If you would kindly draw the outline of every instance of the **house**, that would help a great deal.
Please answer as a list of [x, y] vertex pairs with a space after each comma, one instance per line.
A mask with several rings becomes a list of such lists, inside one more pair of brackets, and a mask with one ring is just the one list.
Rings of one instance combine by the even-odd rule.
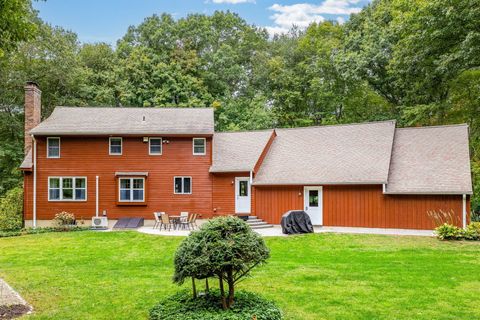
[[199, 213], [204, 218], [230, 214], [255, 215], [269, 223], [278, 224], [283, 213], [289, 210], [306, 210], [315, 225], [409, 229], [432, 229], [435, 225], [426, 212], [433, 210], [452, 211], [459, 227], [469, 223], [469, 208], [472, 191], [469, 154], [468, 127], [464, 125], [412, 128], [396, 128], [395, 120], [370, 123], [241, 132], [214, 132], [213, 110], [208, 108], [111, 108], [57, 107], [49, 118], [40, 123], [40, 91], [35, 83], [27, 83], [25, 95], [25, 159], [21, 166], [24, 173], [24, 217], [27, 225], [48, 225], [57, 212], [68, 211], [88, 222], [92, 216], [106, 214], [111, 221], [124, 217], [141, 217], [152, 220], [154, 211], [173, 213], [184, 211]]

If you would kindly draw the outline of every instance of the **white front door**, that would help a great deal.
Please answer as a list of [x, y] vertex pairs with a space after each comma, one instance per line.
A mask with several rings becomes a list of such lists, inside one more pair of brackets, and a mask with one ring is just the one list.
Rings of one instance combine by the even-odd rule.
[[251, 203], [251, 198], [250, 177], [235, 177], [235, 207], [236, 213], [250, 213]]
[[304, 187], [304, 201], [305, 211], [309, 216], [313, 225], [323, 225], [323, 210], [322, 206], [323, 200], [322, 187]]

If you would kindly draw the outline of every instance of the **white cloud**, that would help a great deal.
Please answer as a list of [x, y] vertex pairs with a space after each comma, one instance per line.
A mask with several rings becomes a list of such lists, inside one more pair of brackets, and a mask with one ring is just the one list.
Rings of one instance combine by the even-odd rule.
[[289, 31], [289, 28], [278, 27], [272, 26], [268, 26], [264, 27], [272, 38], [274, 35], [285, 34]]
[[232, 4], [249, 3], [255, 3], [255, 0], [210, 0], [214, 3], [219, 4]]
[[[324, 15], [348, 15], [353, 13], [357, 13], [361, 11], [361, 7], [354, 6], [360, 1], [358, 0], [326, 0], [319, 5], [307, 3], [301, 3], [290, 5], [275, 4], [268, 8], [275, 12], [270, 18], [274, 21], [274, 26], [266, 27], [271, 35], [281, 33], [283, 33], [294, 25], [300, 28], [306, 28], [311, 22], [323, 22], [325, 19]], [[342, 17], [337, 17], [336, 20], [340, 23], [344, 23], [345, 19]], [[216, 1], [227, 1], [225, 0], [213, 0]]]

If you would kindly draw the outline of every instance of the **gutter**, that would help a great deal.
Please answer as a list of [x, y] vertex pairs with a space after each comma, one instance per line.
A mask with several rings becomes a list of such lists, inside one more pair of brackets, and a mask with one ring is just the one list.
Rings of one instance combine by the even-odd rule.
[[37, 224], [37, 142], [34, 136], [35, 135], [32, 135], [33, 143], [33, 228], [36, 228]]

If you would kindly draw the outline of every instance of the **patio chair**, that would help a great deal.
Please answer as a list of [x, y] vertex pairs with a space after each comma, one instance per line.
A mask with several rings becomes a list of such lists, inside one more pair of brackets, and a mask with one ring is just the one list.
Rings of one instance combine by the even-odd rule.
[[189, 217], [189, 213], [187, 212], [180, 212], [180, 221], [181, 223], [186, 222], [187, 222]]
[[173, 224], [170, 220], [169, 216], [165, 213], [161, 213], [161, 224], [159, 229], [161, 230], [162, 226], [164, 226], [164, 229], [170, 231], [173, 225]]
[[189, 221], [189, 226], [193, 229], [191, 230], [195, 230], [195, 227], [199, 228], [198, 227], [196, 223], [196, 219], [197, 221], [198, 214], [193, 214], [192, 213], [191, 218]]
[[161, 214], [165, 213], [163, 212], [155, 212], [153, 213], [155, 221], [153, 228], [154, 229], [158, 227], [160, 227], [161, 223], [161, 217], [160, 219]]
[[180, 221], [180, 226], [183, 228], [181, 229], [186, 229], [190, 230], [191, 226], [191, 220], [193, 219], [194, 215], [195, 214], [189, 214], [191, 215], [183, 216]]

